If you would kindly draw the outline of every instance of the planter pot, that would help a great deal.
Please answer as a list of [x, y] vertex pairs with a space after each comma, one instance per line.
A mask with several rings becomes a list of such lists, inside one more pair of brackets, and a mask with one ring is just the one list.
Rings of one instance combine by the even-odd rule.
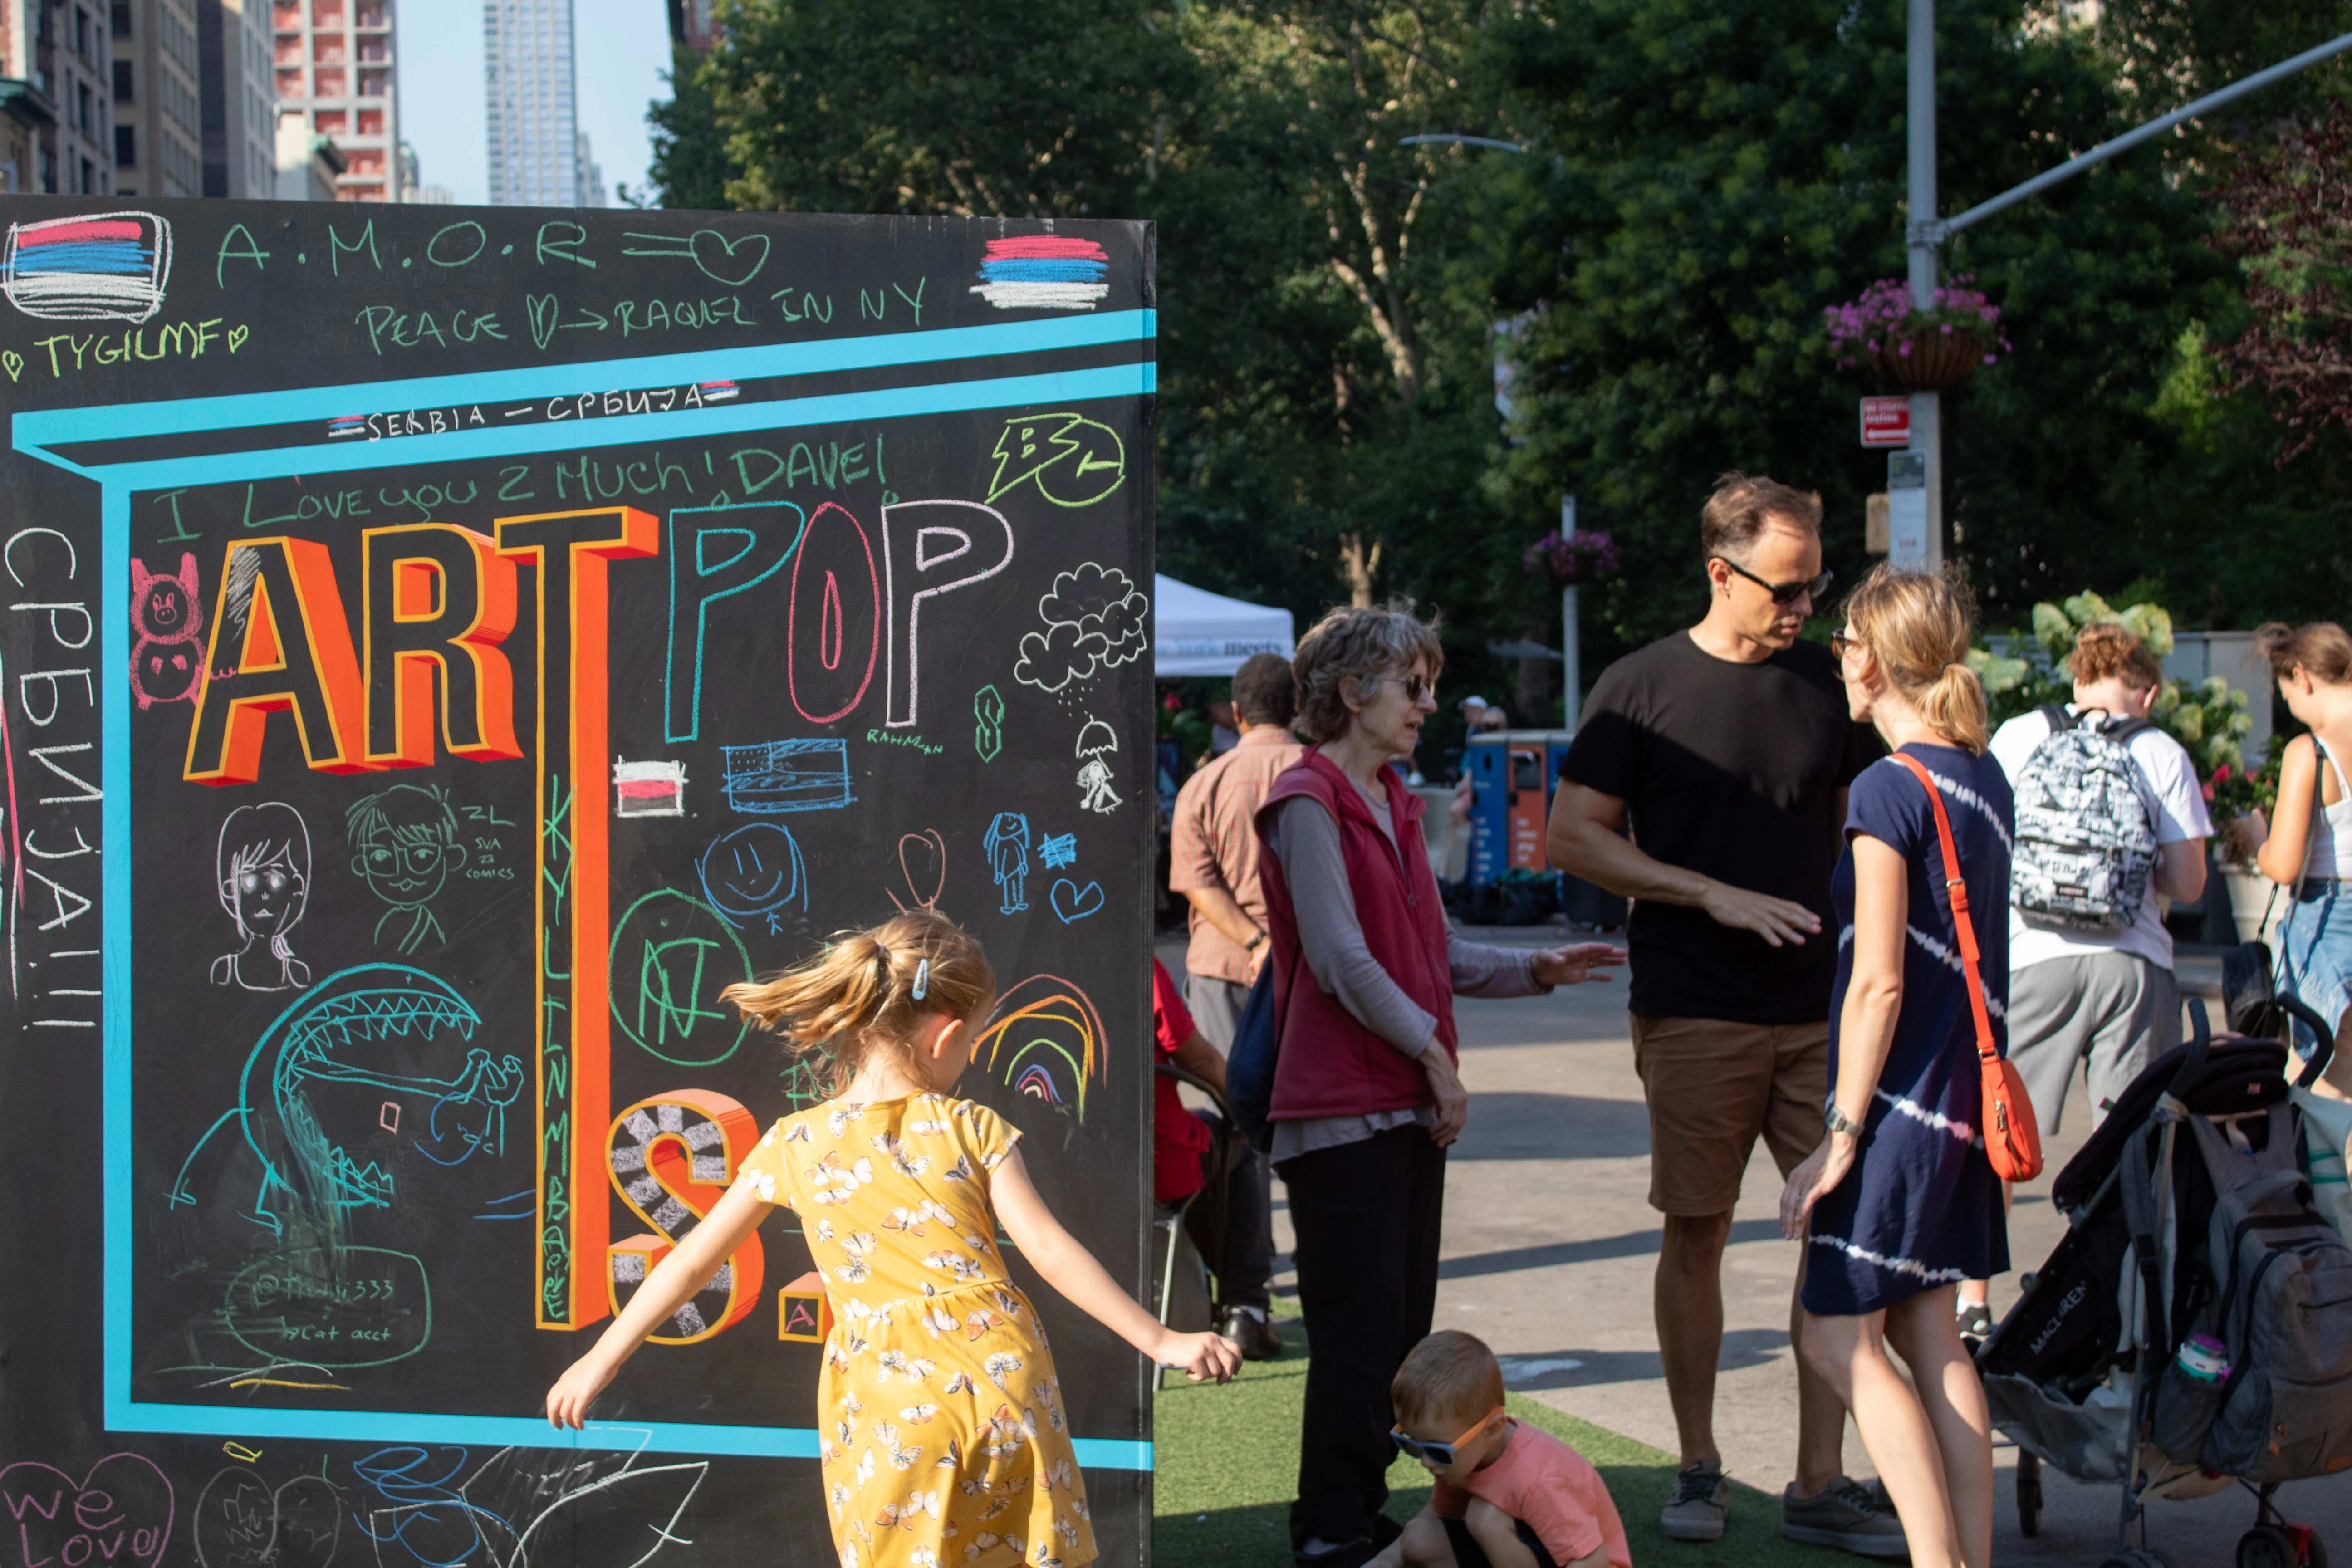
[[1897, 352], [1897, 342], [1888, 342], [1870, 360], [1879, 377], [1906, 391], [1939, 391], [1955, 387], [1965, 382], [1980, 366], [1985, 351], [1984, 340], [1973, 332], [1957, 330], [1948, 334], [1932, 329], [1907, 340], [1911, 351], [1907, 355]]
[[[2273, 893], [2280, 891], [2277, 885], [2257, 871], [2224, 865], [2216, 868], [2227, 891], [2231, 911], [2239, 942], [2273, 941], [2289, 903], [2283, 891], [2273, 904]], [[2265, 922], [2266, 908], [2270, 916]]]

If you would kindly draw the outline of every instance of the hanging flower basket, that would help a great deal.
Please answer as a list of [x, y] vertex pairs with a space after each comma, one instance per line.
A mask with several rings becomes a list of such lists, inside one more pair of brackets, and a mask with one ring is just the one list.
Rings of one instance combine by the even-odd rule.
[[1564, 534], [1556, 529], [1527, 549], [1522, 561], [1528, 569], [1545, 573], [1557, 589], [1598, 583], [1617, 574], [1621, 566], [1620, 551], [1608, 532], [1576, 530]]
[[1929, 309], [1915, 309], [1908, 284], [1892, 279], [1873, 282], [1856, 300], [1824, 310], [1826, 324], [1838, 365], [1904, 391], [1944, 390], [1959, 385], [1983, 365], [1993, 363], [2011, 347], [1998, 325], [2002, 312], [1959, 275], [1937, 290]]

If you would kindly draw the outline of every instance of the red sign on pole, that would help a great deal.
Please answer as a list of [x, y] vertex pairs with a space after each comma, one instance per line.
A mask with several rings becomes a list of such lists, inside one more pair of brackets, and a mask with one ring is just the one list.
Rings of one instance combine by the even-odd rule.
[[1908, 446], [1911, 439], [1909, 401], [1906, 395], [1875, 395], [1860, 398], [1860, 422], [1861, 444], [1866, 447], [1901, 447]]

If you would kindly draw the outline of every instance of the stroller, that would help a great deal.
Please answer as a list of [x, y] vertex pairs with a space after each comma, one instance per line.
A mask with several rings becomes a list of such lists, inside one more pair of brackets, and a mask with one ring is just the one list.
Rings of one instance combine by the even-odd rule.
[[[2286, 1079], [2287, 1048], [2277, 1041], [2211, 1035], [2201, 1003], [2191, 1000], [2192, 1040], [2149, 1064], [2055, 1181], [2053, 1194], [2070, 1228], [2041, 1269], [2023, 1277], [2023, 1296], [1975, 1352], [1995, 1426], [2020, 1446], [2015, 1490], [2022, 1534], [2038, 1533], [2042, 1462], [2080, 1481], [2120, 1483], [2118, 1545], [2100, 1568], [2169, 1568], [2148, 1544], [2146, 1504], [2158, 1497], [2193, 1498], [2242, 1484], [2256, 1498], [2256, 1521], [2236, 1548], [2238, 1568], [2326, 1568], [2326, 1549], [2310, 1527], [2288, 1521], [2273, 1502], [2282, 1483], [2352, 1468], [2352, 1247], [2313, 1204], [2313, 1171], [2341, 1180], [2340, 1149], [2306, 1151], [2304, 1115]], [[2326, 1065], [2333, 1029], [2321, 1027], [2321, 1048], [2293, 1087], [2308, 1086]]]

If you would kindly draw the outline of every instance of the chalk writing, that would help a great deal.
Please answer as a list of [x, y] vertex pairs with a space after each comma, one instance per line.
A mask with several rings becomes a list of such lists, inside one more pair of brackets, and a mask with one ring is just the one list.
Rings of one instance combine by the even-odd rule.
[[709, 906], [685, 893], [662, 889], [638, 899], [614, 926], [610, 958], [612, 983], [610, 1011], [624, 1037], [660, 1059], [680, 1066], [709, 1066], [729, 1058], [740, 1044], [749, 1024], [717, 1005], [717, 994], [723, 985], [752, 978], [750, 958], [732, 925]]
[[116, 1562], [154, 1568], [169, 1542], [175, 1501], [171, 1482], [152, 1461], [140, 1455], [118, 1452], [99, 1460], [77, 1481], [65, 1470], [39, 1461], [17, 1461], [0, 1470], [0, 1500], [19, 1529], [17, 1568], [62, 1563], [73, 1568]]
[[992, 452], [997, 463], [986, 500], [992, 502], [1024, 483], [1033, 483], [1040, 495], [1059, 507], [1078, 508], [1095, 504], [1115, 492], [1124, 479], [1126, 459], [1123, 443], [1111, 427], [1074, 413], [1057, 412], [1007, 420]]
[[908, 748], [929, 757], [943, 754], [946, 748], [940, 744], [929, 742], [920, 736], [912, 734], [894, 734], [883, 730], [870, 729], [866, 732], [866, 739], [872, 742]]
[[[738, 1168], [760, 1137], [759, 1124], [748, 1110], [729, 1096], [706, 1089], [674, 1089], [640, 1100], [617, 1115], [606, 1140], [611, 1184], [628, 1207], [654, 1234], [624, 1238], [610, 1247], [609, 1279], [614, 1312], [623, 1310], [628, 1297], [659, 1262], [723, 1196]], [[713, 1338], [750, 1314], [763, 1289], [764, 1251], [756, 1230], [725, 1261], [704, 1289], [673, 1313], [669, 1332], [651, 1336], [657, 1343], [691, 1344]]]
[[992, 684], [981, 687], [975, 693], [973, 700], [975, 751], [983, 763], [992, 762], [1001, 752], [1003, 742], [1002, 725], [1005, 711], [1003, 698], [996, 687]]

